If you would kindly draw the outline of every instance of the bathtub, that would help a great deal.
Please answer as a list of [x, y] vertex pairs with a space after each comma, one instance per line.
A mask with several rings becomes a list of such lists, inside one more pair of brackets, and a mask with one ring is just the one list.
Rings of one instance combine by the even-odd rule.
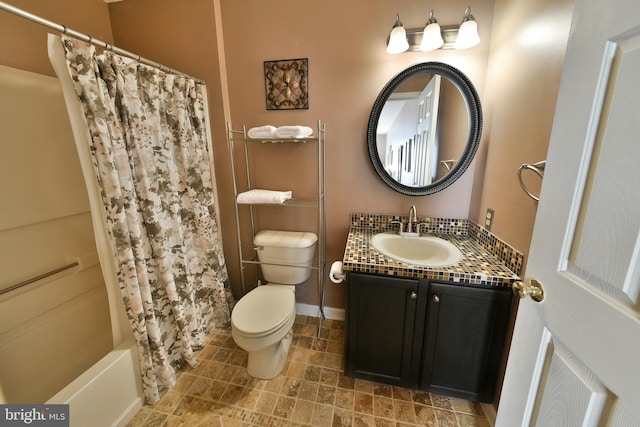
[[50, 399], [47, 403], [56, 404], [69, 404], [70, 414], [70, 427], [93, 426], [97, 427], [108, 426], [125, 426], [143, 406], [142, 388], [135, 341], [131, 340], [120, 345], [105, 356]]

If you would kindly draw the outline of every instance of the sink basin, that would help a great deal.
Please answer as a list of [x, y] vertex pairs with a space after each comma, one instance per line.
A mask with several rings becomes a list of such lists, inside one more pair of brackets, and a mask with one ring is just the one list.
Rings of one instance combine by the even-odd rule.
[[463, 255], [457, 247], [448, 241], [440, 238], [431, 236], [413, 237], [400, 236], [394, 233], [380, 233], [372, 237], [371, 243], [374, 248], [385, 255], [396, 260], [409, 264], [427, 267], [448, 267], [456, 264], [462, 259]]

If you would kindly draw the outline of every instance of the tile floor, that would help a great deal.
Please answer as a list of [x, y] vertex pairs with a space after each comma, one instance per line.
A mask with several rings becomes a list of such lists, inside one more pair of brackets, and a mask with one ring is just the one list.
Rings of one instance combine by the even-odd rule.
[[284, 369], [279, 376], [271, 380], [258, 380], [246, 375], [246, 353], [235, 345], [229, 329], [218, 329], [211, 332], [209, 344], [197, 354], [202, 363], [196, 368], [186, 368], [180, 372], [176, 386], [171, 390], [164, 392], [160, 403], [154, 406], [144, 406], [127, 427], [174, 426], [364, 426], [385, 427], [389, 426], [484, 427], [490, 426], [477, 403], [343, 376], [343, 355], [344, 321], [327, 320], [323, 322], [320, 339], [316, 337], [318, 318], [298, 315], [294, 327], [294, 337]]

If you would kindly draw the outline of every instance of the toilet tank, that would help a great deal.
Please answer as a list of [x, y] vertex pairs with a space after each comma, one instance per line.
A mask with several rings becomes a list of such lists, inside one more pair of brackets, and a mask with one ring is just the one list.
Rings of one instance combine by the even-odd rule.
[[[261, 268], [264, 280], [271, 283], [292, 285], [304, 283], [311, 275], [314, 255], [317, 237], [314, 233], [268, 230], [262, 230], [255, 235], [254, 244], [257, 249], [258, 260], [262, 263]], [[263, 263], [274, 264], [287, 264], [287, 266], [279, 265], [268, 265]]]

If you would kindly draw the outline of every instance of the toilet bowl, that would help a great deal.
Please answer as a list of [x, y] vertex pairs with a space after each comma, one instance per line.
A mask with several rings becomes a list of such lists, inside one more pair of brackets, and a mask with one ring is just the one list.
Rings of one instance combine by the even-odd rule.
[[238, 346], [248, 352], [247, 374], [260, 379], [270, 379], [275, 377], [282, 371], [293, 337], [292, 330], [296, 315], [295, 304], [295, 285], [305, 282], [310, 276], [317, 237], [314, 233], [264, 230], [255, 235], [254, 240], [263, 277], [269, 283], [257, 287], [249, 292], [236, 303], [231, 315], [232, 337]]
[[271, 379], [278, 375], [284, 366], [293, 335], [292, 329], [295, 319], [295, 295], [293, 286], [269, 284], [257, 287], [242, 298], [236, 305], [232, 313], [232, 336], [237, 345], [249, 353], [247, 371], [251, 376], [262, 379]]

